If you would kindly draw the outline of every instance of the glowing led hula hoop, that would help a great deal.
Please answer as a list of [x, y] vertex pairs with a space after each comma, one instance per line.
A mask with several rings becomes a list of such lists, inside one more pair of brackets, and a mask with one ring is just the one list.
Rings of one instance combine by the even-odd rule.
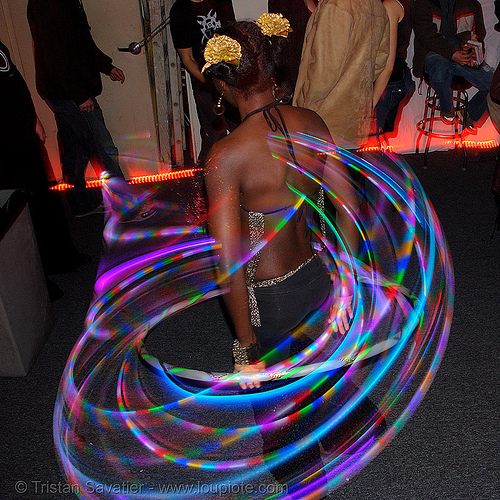
[[[138, 193], [114, 178], [104, 184], [105, 199], [114, 208], [104, 229], [105, 249], [83, 334], [74, 347], [62, 377], [54, 414], [54, 438], [58, 456], [72, 493], [87, 499], [211, 498], [222, 493], [232, 499], [235, 487], [253, 487], [250, 498], [320, 498], [360, 470], [390, 442], [417, 408], [434, 377], [444, 353], [451, 322], [453, 303], [453, 270], [441, 226], [413, 171], [395, 156], [379, 161], [366, 161], [307, 135], [293, 137], [295, 150], [314, 148], [339, 160], [364, 180], [357, 192], [365, 207], [359, 214], [344, 204], [346, 212], [356, 220], [365, 252], [360, 260], [351, 255], [332, 219], [324, 212], [327, 227], [341, 245], [339, 252], [327, 235], [322, 237], [324, 245], [338, 269], [336, 296], [341, 304], [351, 292], [355, 299], [354, 316], [347, 336], [339, 338], [328, 324], [320, 336], [301, 352], [255, 376], [264, 383], [259, 391], [239, 391], [239, 383], [248, 381], [249, 375], [201, 372], [172, 366], [148, 354], [143, 341], [158, 324], [197, 303], [223, 294], [215, 277], [216, 262], [212, 255], [217, 245], [177, 204], [157, 202], [154, 190]], [[354, 417], [368, 396], [376, 403], [377, 412], [359, 425], [354, 433], [338, 438], [334, 446], [326, 447], [321, 460], [299, 462], [297, 458], [340, 434], [340, 428]], [[168, 212], [167, 221], [134, 219], [136, 211], [150, 199], [158, 215]], [[291, 467], [285, 478], [287, 489], [268, 489], [277, 483], [269, 473], [290, 463]], [[321, 175], [306, 168], [302, 171], [335, 196], [335, 186], [326, 185]], [[279, 158], [283, 142], [272, 137], [270, 143]], [[384, 419], [388, 429], [375, 440], [376, 430]], [[303, 202], [320, 211], [313, 201], [303, 197]], [[230, 386], [230, 395], [217, 391]], [[179, 480], [181, 469], [188, 479]]]

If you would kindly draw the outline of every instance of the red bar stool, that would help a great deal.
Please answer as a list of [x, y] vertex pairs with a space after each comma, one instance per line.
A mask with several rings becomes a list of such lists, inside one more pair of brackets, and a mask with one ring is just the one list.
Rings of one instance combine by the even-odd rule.
[[427, 91], [422, 119], [418, 121], [416, 126], [418, 133], [416, 141], [416, 153], [419, 153], [419, 145], [422, 135], [426, 136], [423, 167], [427, 168], [427, 158], [431, 140], [432, 138], [447, 139], [452, 140], [456, 152], [458, 147], [462, 148], [463, 156], [462, 169], [466, 170], [467, 154], [464, 144], [464, 138], [469, 132], [465, 122], [467, 116], [468, 106], [468, 95], [467, 91], [472, 85], [467, 81], [460, 77], [453, 77], [452, 84], [452, 110], [454, 114], [454, 119], [450, 124], [451, 128], [450, 132], [434, 131], [434, 122], [437, 121], [443, 125], [440, 115], [440, 107], [439, 98], [429, 82], [426, 75], [424, 79], [427, 86]]

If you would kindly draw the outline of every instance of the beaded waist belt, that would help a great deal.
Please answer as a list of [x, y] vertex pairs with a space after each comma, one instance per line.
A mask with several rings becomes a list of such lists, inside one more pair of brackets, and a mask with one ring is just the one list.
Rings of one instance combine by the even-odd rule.
[[247, 285], [249, 300], [249, 305], [251, 321], [252, 326], [260, 327], [261, 325], [260, 315], [254, 289], [259, 288], [270, 287], [282, 282], [290, 277], [315, 259], [318, 253], [314, 253], [310, 258], [303, 262], [296, 268], [281, 276], [276, 277], [249, 283]]

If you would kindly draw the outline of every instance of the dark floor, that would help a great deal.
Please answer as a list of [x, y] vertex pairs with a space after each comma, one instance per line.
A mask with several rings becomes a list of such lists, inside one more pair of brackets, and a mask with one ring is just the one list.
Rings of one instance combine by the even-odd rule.
[[[454, 318], [447, 350], [436, 378], [423, 402], [409, 422], [385, 450], [357, 475], [328, 497], [333, 500], [385, 500], [436, 499], [465, 500], [500, 499], [498, 456], [499, 449], [498, 368], [500, 321], [500, 232], [492, 233], [496, 210], [490, 190], [496, 151], [490, 150], [470, 155], [466, 171], [461, 170], [461, 157], [453, 152], [430, 153], [428, 169], [422, 168], [422, 155], [406, 155], [406, 159], [421, 181], [442, 223], [454, 261], [456, 288]], [[0, 499], [56, 499], [73, 498], [70, 494], [57, 493], [57, 488], [65, 484], [56, 460], [52, 439], [52, 414], [60, 377], [71, 349], [81, 332], [85, 315], [91, 299], [101, 244], [102, 215], [70, 220], [74, 241], [80, 250], [92, 255], [95, 262], [77, 273], [53, 276], [65, 296], [53, 303], [54, 327], [26, 378], [0, 378], [2, 437], [0, 441]], [[45, 485], [56, 489], [55, 493], [41, 493]], [[25, 483], [28, 492], [19, 492]]]

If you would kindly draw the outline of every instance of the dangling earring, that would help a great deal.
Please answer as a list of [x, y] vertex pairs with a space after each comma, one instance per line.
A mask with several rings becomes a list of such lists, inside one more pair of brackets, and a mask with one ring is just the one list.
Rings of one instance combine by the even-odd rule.
[[279, 88], [273, 77], [272, 79], [272, 85], [273, 83], [272, 90], [272, 94], [275, 100], [278, 100], [276, 93]]
[[215, 114], [215, 115], [219, 116], [225, 113], [225, 107], [223, 101], [224, 92], [222, 91], [219, 98], [217, 103], [214, 106], [213, 110]]

